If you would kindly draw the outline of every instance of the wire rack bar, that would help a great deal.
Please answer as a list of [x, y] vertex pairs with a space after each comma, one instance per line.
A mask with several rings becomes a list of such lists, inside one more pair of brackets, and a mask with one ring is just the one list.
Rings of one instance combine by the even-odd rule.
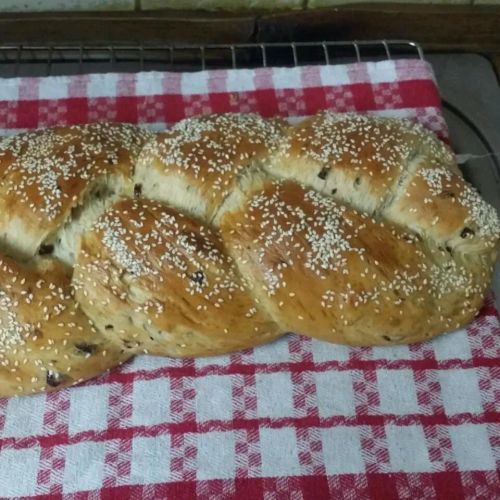
[[149, 45], [139, 44], [105, 45], [73, 44], [61, 45], [0, 45], [0, 77], [19, 76], [42, 76], [116, 71], [133, 72], [148, 70], [183, 71], [193, 71], [209, 69], [220, 69], [262, 67], [275, 65], [288, 66], [298, 66], [308, 64], [330, 64], [394, 59], [404, 57], [424, 58], [423, 51], [417, 43], [405, 40], [385, 40], [357, 41], [339, 41], [305, 42], [214, 45], [175, 45], [161, 44]]

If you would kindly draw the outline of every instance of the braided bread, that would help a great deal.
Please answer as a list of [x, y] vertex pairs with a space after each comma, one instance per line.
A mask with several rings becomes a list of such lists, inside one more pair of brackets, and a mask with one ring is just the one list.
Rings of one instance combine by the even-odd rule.
[[324, 112], [293, 125], [279, 119], [266, 120], [252, 114], [211, 115], [183, 120], [167, 131], [155, 135], [131, 125], [96, 124], [27, 132], [0, 142], [0, 326], [0, 396], [56, 389], [93, 377], [139, 353], [183, 357], [226, 353], [266, 343], [289, 331], [347, 345], [388, 345], [418, 342], [465, 325], [476, 315], [488, 290], [498, 251], [500, 223], [495, 212], [463, 178], [451, 150], [428, 130], [404, 120]]

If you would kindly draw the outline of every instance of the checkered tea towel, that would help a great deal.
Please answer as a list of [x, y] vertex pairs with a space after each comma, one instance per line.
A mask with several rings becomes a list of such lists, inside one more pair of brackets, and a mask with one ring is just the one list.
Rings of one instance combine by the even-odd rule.
[[[491, 299], [470, 327], [419, 345], [377, 348], [350, 348], [290, 335], [271, 344], [235, 354], [206, 359], [184, 360], [141, 356], [103, 377], [63, 392], [0, 400], [0, 498], [25, 497], [80, 499], [313, 499], [500, 499], [498, 468], [500, 456], [500, 327], [496, 310]], [[440, 109], [439, 97], [430, 65], [417, 59], [346, 65], [175, 73], [112, 74], [0, 80], [0, 135], [36, 127], [110, 120], [145, 124], [157, 130], [188, 116], [210, 112], [253, 111], [269, 116], [303, 117], [324, 108], [411, 117], [445, 137], [447, 131]]]

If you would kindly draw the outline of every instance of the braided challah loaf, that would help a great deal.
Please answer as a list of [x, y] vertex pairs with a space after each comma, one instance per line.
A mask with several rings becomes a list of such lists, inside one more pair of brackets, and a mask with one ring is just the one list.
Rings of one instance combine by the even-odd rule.
[[174, 356], [201, 356], [230, 352], [267, 342], [291, 331], [337, 343], [356, 345], [383, 345], [417, 342], [467, 324], [478, 312], [489, 286], [497, 255], [500, 227], [498, 216], [463, 179], [450, 149], [424, 128], [403, 120], [324, 112], [292, 126], [279, 119], [265, 120], [253, 114], [212, 115], [184, 120], [167, 131], [154, 135], [132, 125], [98, 124], [27, 132], [0, 142], [0, 290], [0, 396], [60, 388], [94, 376], [139, 353]]

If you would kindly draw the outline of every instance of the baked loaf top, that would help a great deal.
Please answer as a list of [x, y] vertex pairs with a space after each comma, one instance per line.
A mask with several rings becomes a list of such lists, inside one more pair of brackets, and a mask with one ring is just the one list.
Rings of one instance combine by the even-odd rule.
[[227, 253], [224, 242], [219, 234], [198, 221], [156, 201], [142, 200], [124, 200], [102, 215], [91, 232], [84, 236], [74, 275], [76, 297], [82, 307], [94, 320], [97, 328], [109, 332], [114, 331], [123, 348], [132, 352], [144, 351], [158, 355], [181, 356], [203, 356], [244, 349], [277, 337], [283, 332], [251, 294], [234, 262]]
[[132, 181], [133, 169], [138, 155], [144, 145], [152, 136], [149, 132], [127, 124], [91, 124], [82, 126], [64, 127], [33, 131], [3, 139], [0, 144], [0, 249], [21, 259], [31, 258], [38, 254], [55, 254], [69, 264], [74, 258], [76, 238], [73, 232], [74, 221], [78, 221], [79, 226], [84, 225], [93, 212], [101, 212], [121, 195], [132, 195]]
[[167, 131], [154, 135], [129, 125], [98, 124], [31, 132], [0, 141], [0, 248], [0, 396], [55, 389], [92, 377], [138, 353], [174, 356], [202, 356], [234, 351], [267, 342], [289, 331], [348, 345], [388, 345], [421, 341], [465, 325], [477, 314], [489, 287], [498, 249], [500, 222], [495, 212], [463, 178], [450, 149], [426, 129], [404, 120], [322, 112], [293, 126], [279, 119], [265, 120], [254, 114], [211, 115], [184, 120]]
[[27, 265], [22, 265], [7, 257], [0, 257], [0, 395], [7, 395], [36, 392], [43, 390], [61, 388], [98, 375], [129, 358], [96, 328], [74, 300], [70, 277], [62, 264], [53, 259], [36, 260]]

